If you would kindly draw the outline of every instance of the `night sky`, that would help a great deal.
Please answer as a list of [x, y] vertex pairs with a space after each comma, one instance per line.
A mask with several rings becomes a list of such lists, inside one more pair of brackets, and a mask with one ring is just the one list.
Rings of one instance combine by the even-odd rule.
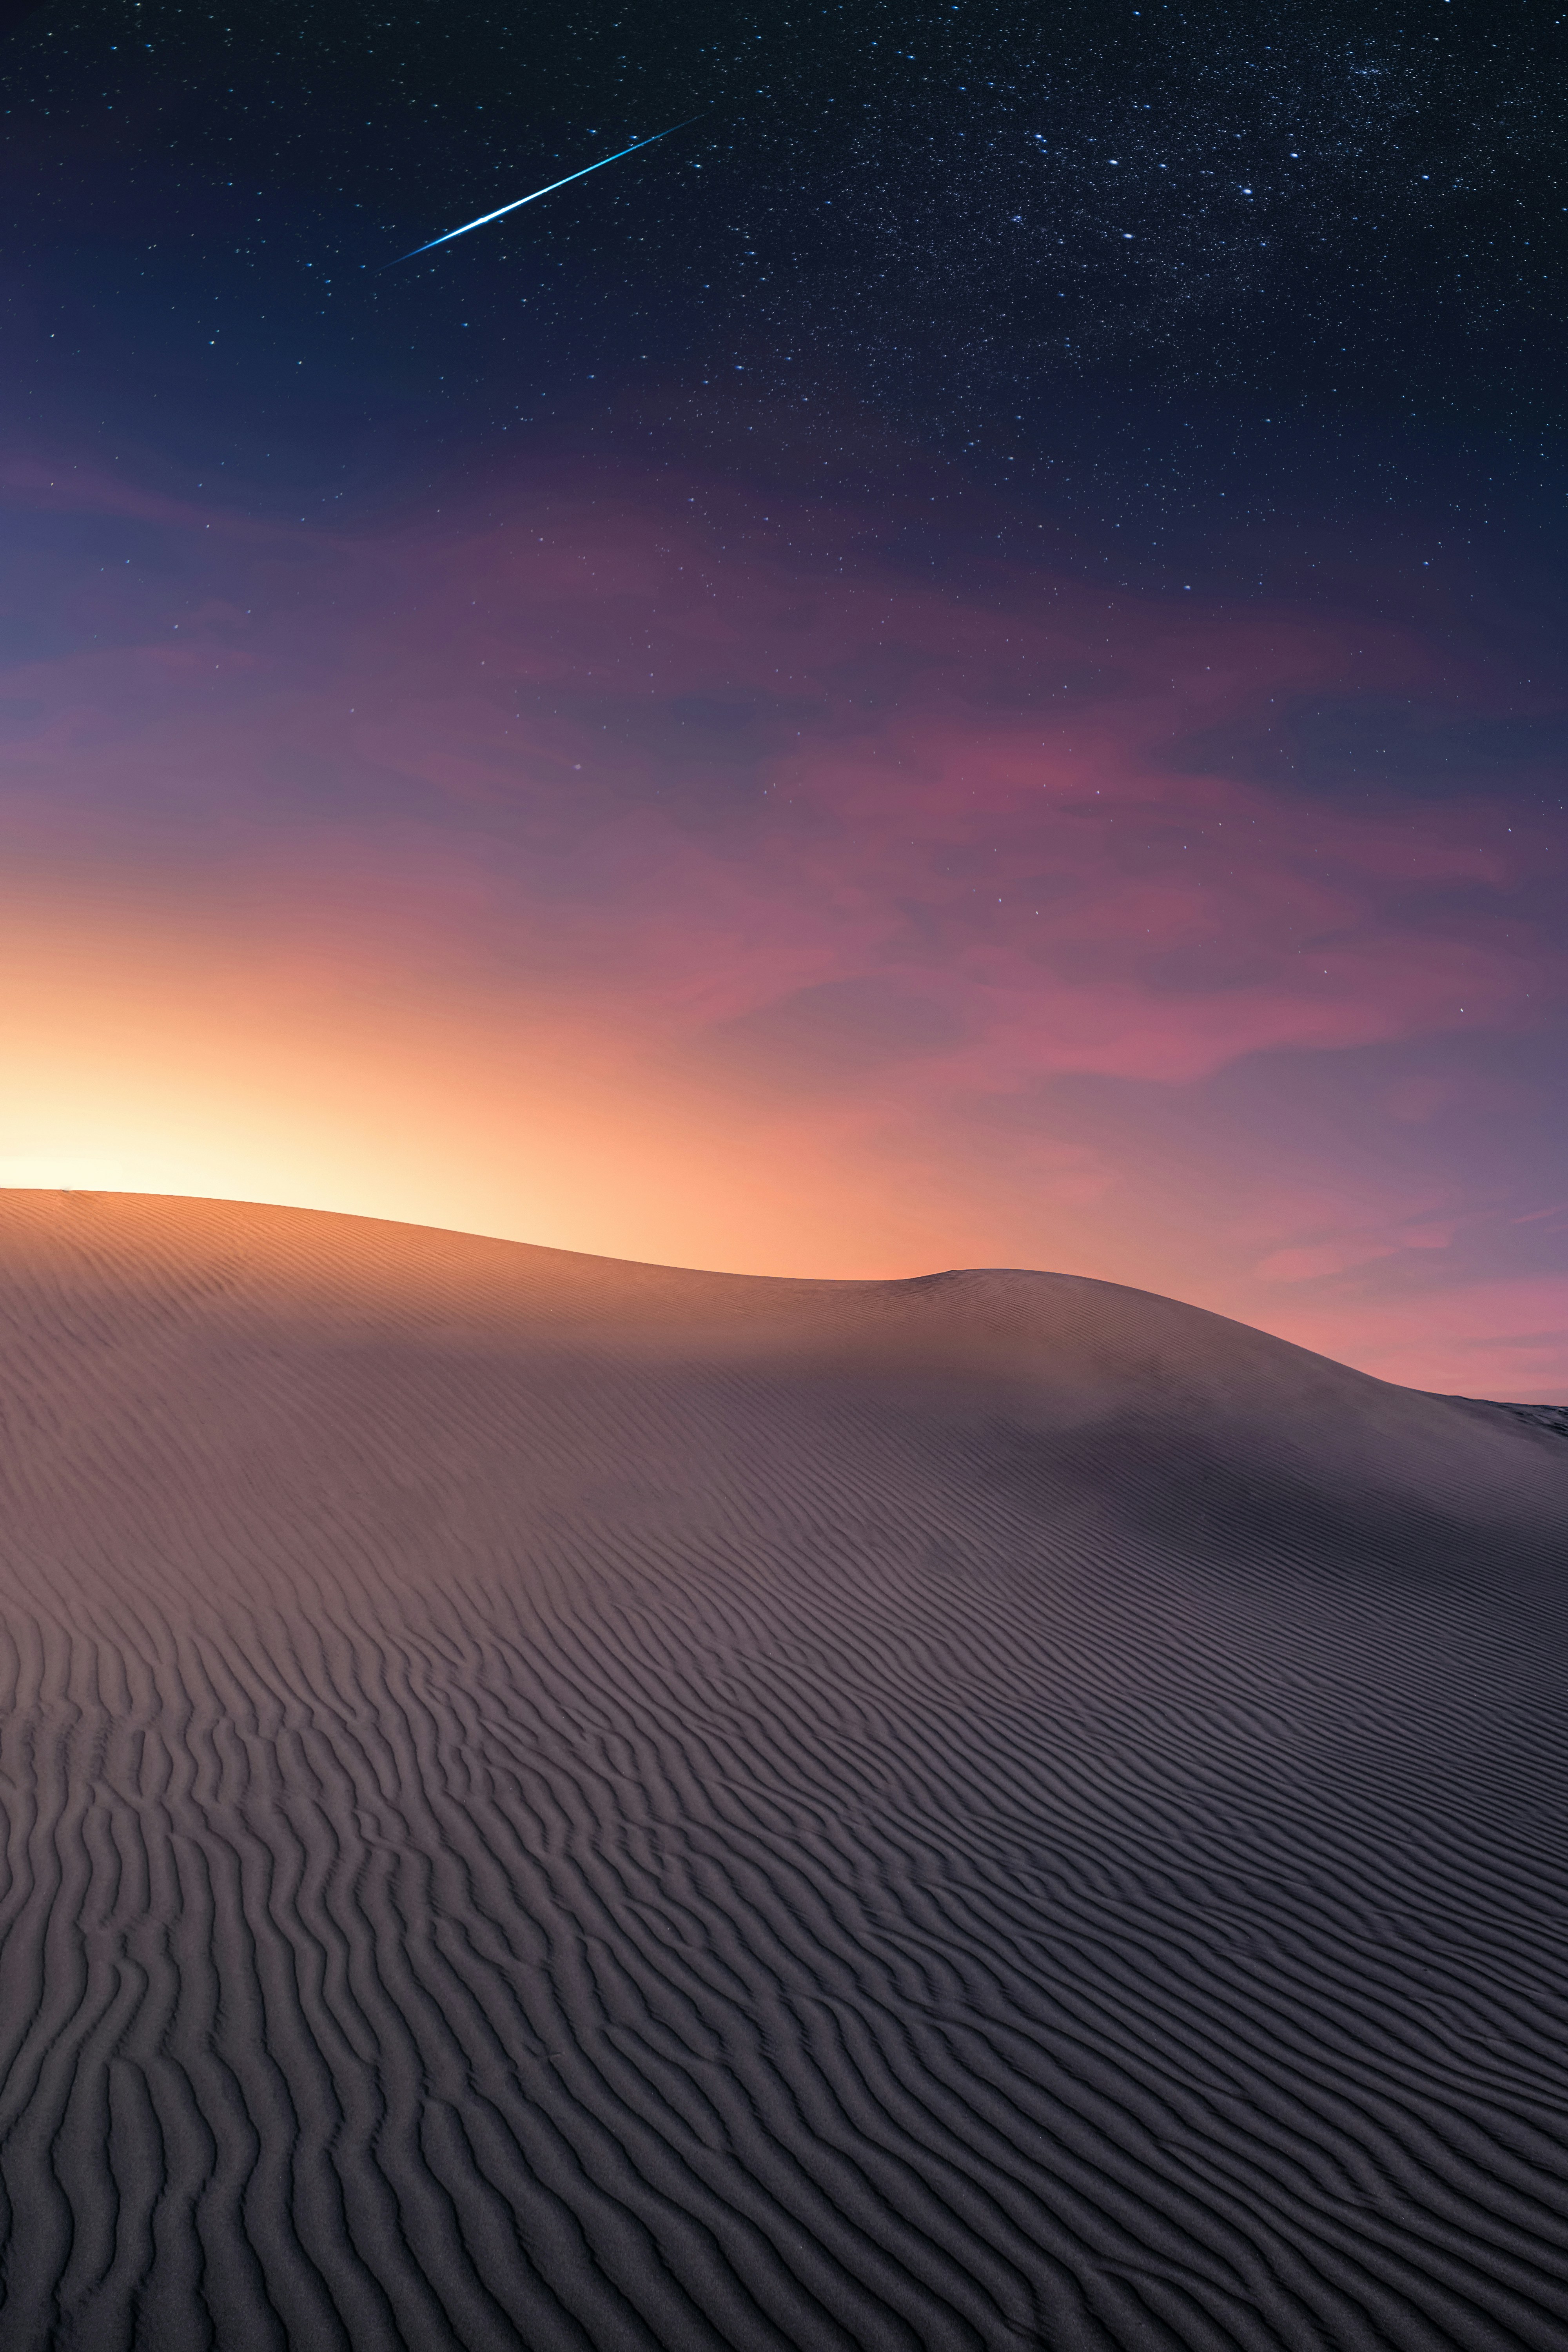
[[[406, 1217], [608, 1254], [763, 1273], [881, 1276], [997, 1263], [1098, 1275], [1194, 1300], [1415, 1385], [1523, 1399], [1568, 1397], [1568, 552], [1563, 17], [1545, 7], [828, 7], [165, 6], [13, 7], [1, 32], [0, 411], [0, 1181], [215, 1193]], [[409, 248], [677, 123], [667, 138], [412, 260]]]

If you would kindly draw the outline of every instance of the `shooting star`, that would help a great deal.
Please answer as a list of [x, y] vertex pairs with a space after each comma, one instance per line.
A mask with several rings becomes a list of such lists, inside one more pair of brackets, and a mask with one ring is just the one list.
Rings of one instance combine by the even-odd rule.
[[565, 185], [667, 136], [698, 120], [694, 117], [649, 137], [580, 170], [427, 242], [384, 267], [391, 267], [488, 224]]

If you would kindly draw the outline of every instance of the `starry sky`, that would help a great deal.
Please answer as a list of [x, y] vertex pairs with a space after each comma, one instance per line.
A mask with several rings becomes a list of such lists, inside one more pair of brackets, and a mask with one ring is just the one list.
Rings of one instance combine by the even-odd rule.
[[[56, 3], [0, 12], [0, 1181], [205, 1192], [402, 1216], [620, 1255], [765, 1273], [879, 1276], [982, 1263], [1058, 1267], [1183, 1297], [1416, 1386], [1557, 1402], [1568, 1394], [1568, 725], [1564, 20], [1550, 7], [795, 6], [650, 9]], [[425, 241], [667, 130], [641, 151], [409, 259]]]

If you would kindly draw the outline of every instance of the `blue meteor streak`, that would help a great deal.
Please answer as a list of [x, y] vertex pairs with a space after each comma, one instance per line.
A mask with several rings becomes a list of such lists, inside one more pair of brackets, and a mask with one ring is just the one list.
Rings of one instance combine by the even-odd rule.
[[563, 178], [422, 245], [384, 267], [391, 267], [493, 221], [567, 184], [667, 136], [698, 119], [694, 117], [651, 136]]

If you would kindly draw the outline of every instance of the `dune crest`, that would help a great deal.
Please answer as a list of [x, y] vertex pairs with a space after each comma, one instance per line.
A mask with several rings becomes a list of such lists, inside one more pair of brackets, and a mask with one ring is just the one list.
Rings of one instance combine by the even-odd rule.
[[1552, 1412], [1399, 1391], [1193, 1307], [1079, 1278], [995, 1270], [859, 1285], [689, 1274], [321, 1213], [140, 1196], [0, 1192], [0, 2342], [34, 2347], [620, 2352], [959, 2347], [1558, 2347], [1568, 2333], [1568, 2005], [1560, 1973], [1567, 1872], [1568, 1443]]

